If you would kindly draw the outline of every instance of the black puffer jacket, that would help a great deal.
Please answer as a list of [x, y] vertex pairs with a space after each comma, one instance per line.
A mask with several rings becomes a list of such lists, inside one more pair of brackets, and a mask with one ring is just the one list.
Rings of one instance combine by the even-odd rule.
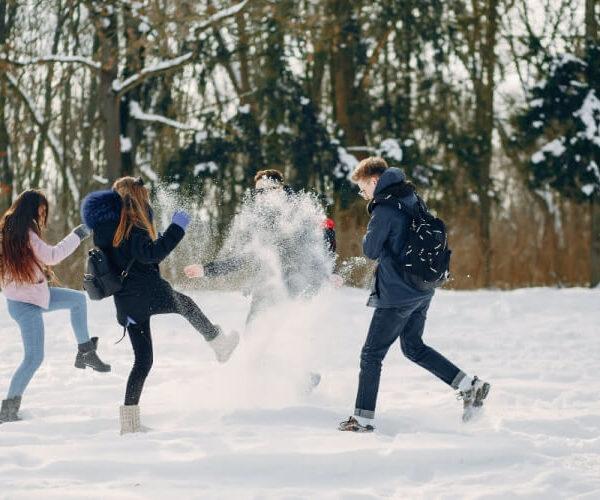
[[115, 191], [97, 191], [89, 194], [83, 201], [81, 209], [82, 221], [92, 229], [94, 244], [107, 254], [115, 270], [119, 272], [123, 271], [131, 260], [135, 260], [124, 283], [123, 289], [114, 296], [118, 321], [122, 326], [126, 326], [128, 316], [138, 323], [145, 321], [153, 314], [153, 310], [171, 296], [172, 286], [161, 277], [158, 264], [168, 256], [182, 239], [185, 233], [183, 229], [175, 224], [171, 224], [157, 240], [153, 241], [146, 230], [134, 227], [128, 239], [124, 239], [118, 248], [113, 248], [112, 242], [119, 221], [121, 210], [121, 197]]

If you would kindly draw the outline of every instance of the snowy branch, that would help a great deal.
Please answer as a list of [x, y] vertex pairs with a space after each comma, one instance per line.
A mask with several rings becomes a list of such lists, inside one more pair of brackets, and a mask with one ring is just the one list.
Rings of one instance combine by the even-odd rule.
[[[117, 97], [121, 97], [134, 88], [143, 83], [146, 79], [176, 70], [188, 63], [192, 61], [194, 55], [193, 51], [167, 61], [163, 61], [153, 66], [148, 67], [133, 75], [122, 82], [118, 80], [113, 81], [112, 88], [117, 95]], [[245, 0], [233, 6], [218, 12], [202, 23], [196, 30], [196, 32], [202, 31], [212, 26], [216, 23], [222, 20], [237, 14], [245, 7], [249, 0]]]
[[237, 14], [248, 4], [249, 0], [243, 0], [243, 1], [231, 7], [222, 10], [212, 15], [208, 20], [204, 21], [201, 25], [196, 28], [197, 33], [205, 30], [210, 27], [214, 24], [222, 20], [233, 16]]
[[154, 114], [150, 114], [143, 112], [139, 104], [135, 101], [131, 101], [129, 108], [130, 116], [138, 120], [148, 122], [159, 123], [184, 131], [199, 131], [200, 128], [190, 125], [183, 124], [181, 123], [163, 116]]
[[125, 81], [121, 82], [117, 80], [114, 80], [112, 86], [113, 91], [120, 97], [139, 85], [149, 78], [155, 76], [171, 71], [175, 70], [186, 64], [194, 56], [193, 52], [188, 52], [188, 53], [170, 60], [163, 61], [153, 66], [148, 67], [126, 79]]
[[10, 73], [5, 73], [7, 80], [22, 100], [37, 126], [41, 129], [46, 130], [45, 137], [52, 151], [58, 165], [64, 168], [67, 179], [75, 204], [78, 205], [80, 200], [80, 192], [75, 179], [73, 172], [70, 167], [65, 165], [64, 156], [64, 152], [58, 140], [49, 129], [49, 127], [44, 127], [45, 123], [44, 119], [39, 113], [36, 105], [29, 95], [21, 88], [15, 78]]
[[22, 60], [13, 60], [6, 58], [0, 58], [0, 62], [6, 63], [7, 65], [21, 67], [32, 65], [55, 63], [78, 63], [88, 67], [94, 70], [100, 70], [101, 66], [100, 63], [88, 58], [82, 56], [70, 55], [60, 55], [50, 55], [32, 59]]

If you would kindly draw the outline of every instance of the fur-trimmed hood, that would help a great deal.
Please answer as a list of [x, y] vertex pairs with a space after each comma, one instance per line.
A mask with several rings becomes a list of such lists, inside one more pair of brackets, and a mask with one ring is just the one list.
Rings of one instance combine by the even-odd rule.
[[82, 220], [90, 229], [95, 230], [100, 224], [108, 222], [119, 222], [122, 206], [122, 200], [119, 194], [112, 190], [103, 190], [89, 193], [84, 199], [81, 206], [81, 216]]

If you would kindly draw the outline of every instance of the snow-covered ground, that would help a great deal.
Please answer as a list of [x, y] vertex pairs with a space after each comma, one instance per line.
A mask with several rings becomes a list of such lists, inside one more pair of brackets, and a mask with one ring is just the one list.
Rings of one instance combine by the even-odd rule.
[[[148, 434], [118, 436], [118, 410], [133, 355], [127, 340], [114, 346], [120, 332], [114, 321], [112, 301], [90, 304], [91, 331], [101, 337], [100, 355], [114, 367], [110, 375], [74, 369], [74, 342], [65, 312], [46, 315], [46, 360], [25, 395], [22, 413], [25, 421], [0, 425], [0, 498], [384, 498], [600, 498], [600, 289], [534, 289], [505, 292], [441, 292], [433, 299], [425, 339], [469, 373], [477, 374], [493, 383], [485, 412], [476, 422], [462, 424], [460, 405], [449, 388], [402, 357], [399, 347], [391, 350], [385, 362], [378, 409], [377, 431], [373, 434], [354, 435], [337, 431], [335, 426], [353, 410], [360, 350], [372, 312], [364, 306], [366, 291], [346, 288], [327, 292], [313, 302], [279, 308], [243, 337], [241, 346], [227, 365], [217, 365], [202, 338], [182, 319], [172, 316], [154, 318], [155, 363], [141, 401], [143, 422], [154, 429]], [[211, 319], [229, 328], [242, 329], [249, 301], [238, 293], [202, 292], [194, 294]], [[0, 393], [5, 394], [10, 376], [21, 359], [21, 337], [0, 300]], [[305, 391], [310, 370], [322, 373], [322, 384], [312, 394]]]

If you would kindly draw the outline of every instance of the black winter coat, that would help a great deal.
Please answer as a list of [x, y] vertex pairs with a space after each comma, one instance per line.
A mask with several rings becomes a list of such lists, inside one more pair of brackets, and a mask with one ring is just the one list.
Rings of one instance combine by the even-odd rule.
[[123, 240], [119, 247], [113, 248], [112, 241], [119, 222], [121, 207], [121, 197], [115, 191], [98, 191], [89, 194], [83, 201], [81, 211], [82, 219], [87, 226], [93, 230], [93, 240], [95, 245], [106, 253], [115, 270], [119, 273], [126, 269], [131, 260], [135, 260], [124, 282], [122, 290], [114, 295], [118, 323], [125, 327], [130, 316], [137, 324], [146, 321], [158, 306], [169, 299], [173, 291], [171, 285], [161, 277], [159, 263], [167, 257], [184, 237], [185, 231], [176, 224], [169, 225], [165, 232], [154, 241], [145, 229], [134, 227], [128, 238]]

